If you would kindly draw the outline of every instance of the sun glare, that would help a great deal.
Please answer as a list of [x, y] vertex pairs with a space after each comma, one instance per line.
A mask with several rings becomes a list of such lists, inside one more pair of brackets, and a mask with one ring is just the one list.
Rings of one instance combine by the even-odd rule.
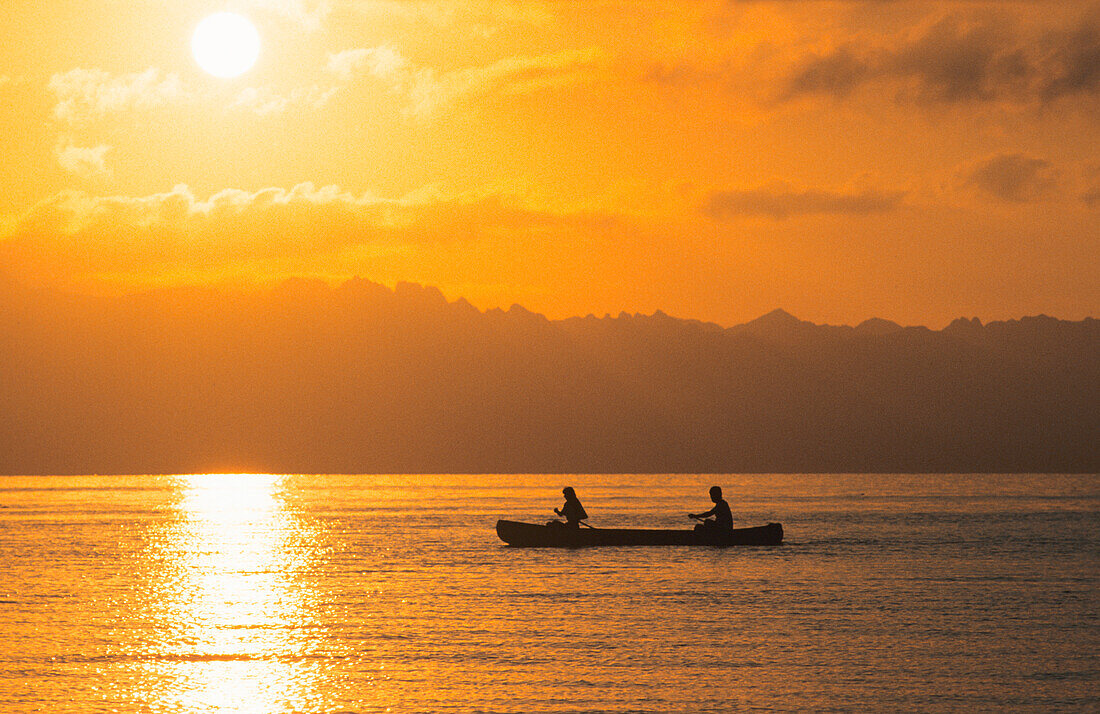
[[256, 62], [260, 49], [260, 40], [258, 32], [249, 20], [235, 13], [223, 12], [208, 16], [198, 24], [192, 38], [192, 49], [195, 60], [205, 71], [217, 77], [226, 78], [235, 77], [250, 69]]

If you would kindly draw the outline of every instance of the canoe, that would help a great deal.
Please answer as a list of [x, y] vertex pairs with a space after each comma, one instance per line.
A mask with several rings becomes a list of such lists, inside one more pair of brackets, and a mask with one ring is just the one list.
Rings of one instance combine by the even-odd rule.
[[726, 532], [683, 530], [582, 528], [572, 528], [564, 525], [544, 525], [502, 520], [498, 520], [496, 526], [497, 534], [508, 545], [516, 547], [579, 547], [602, 546], [722, 546], [745, 545], [778, 545], [782, 543], [783, 529], [780, 523], [770, 523], [763, 526], [735, 529]]

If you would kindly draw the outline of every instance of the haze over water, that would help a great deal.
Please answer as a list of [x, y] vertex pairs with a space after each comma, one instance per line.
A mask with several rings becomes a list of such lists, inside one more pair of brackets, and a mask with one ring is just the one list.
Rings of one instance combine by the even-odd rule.
[[[208, 475], [107, 477], [1, 477], [0, 496], [0, 712], [131, 711], [696, 711], [741, 709], [1086, 710], [1100, 707], [1100, 517], [1100, 484], [1095, 475], [755, 476], [427, 476]], [[560, 504], [560, 486], [573, 484], [596, 526], [691, 527], [686, 512], [704, 510], [711, 483], [722, 484], [739, 526], [782, 521], [788, 538], [782, 547], [692, 548], [509, 549], [492, 530], [497, 517], [544, 522]]]

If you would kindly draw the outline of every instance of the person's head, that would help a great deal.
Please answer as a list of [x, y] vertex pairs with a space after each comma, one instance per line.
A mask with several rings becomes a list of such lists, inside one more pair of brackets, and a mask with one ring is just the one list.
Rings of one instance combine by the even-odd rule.
[[562, 492], [567, 500], [571, 500], [576, 498], [575, 492], [573, 488], [566, 486]]
[[717, 486], [712, 486], [709, 490], [710, 497], [713, 502], [718, 503], [722, 498], [722, 491], [721, 487]]

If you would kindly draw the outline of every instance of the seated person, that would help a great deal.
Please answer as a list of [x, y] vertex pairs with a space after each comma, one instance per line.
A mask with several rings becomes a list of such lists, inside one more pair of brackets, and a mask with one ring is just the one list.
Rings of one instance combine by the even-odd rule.
[[[555, 513], [566, 519], [566, 523], [569, 527], [578, 528], [581, 521], [585, 520], [589, 517], [576, 495], [573, 487], [564, 487], [563, 494], [566, 500], [562, 508], [555, 508]], [[560, 524], [560, 521], [552, 521], [551, 524]]]
[[[722, 496], [722, 489], [718, 486], [712, 486], [709, 491], [710, 498], [715, 505], [708, 511], [698, 514], [689, 514], [689, 518], [708, 519], [695, 526], [697, 530], [702, 529], [733, 530], [732, 514], [729, 506]], [[712, 515], [714, 519], [709, 519]]]

